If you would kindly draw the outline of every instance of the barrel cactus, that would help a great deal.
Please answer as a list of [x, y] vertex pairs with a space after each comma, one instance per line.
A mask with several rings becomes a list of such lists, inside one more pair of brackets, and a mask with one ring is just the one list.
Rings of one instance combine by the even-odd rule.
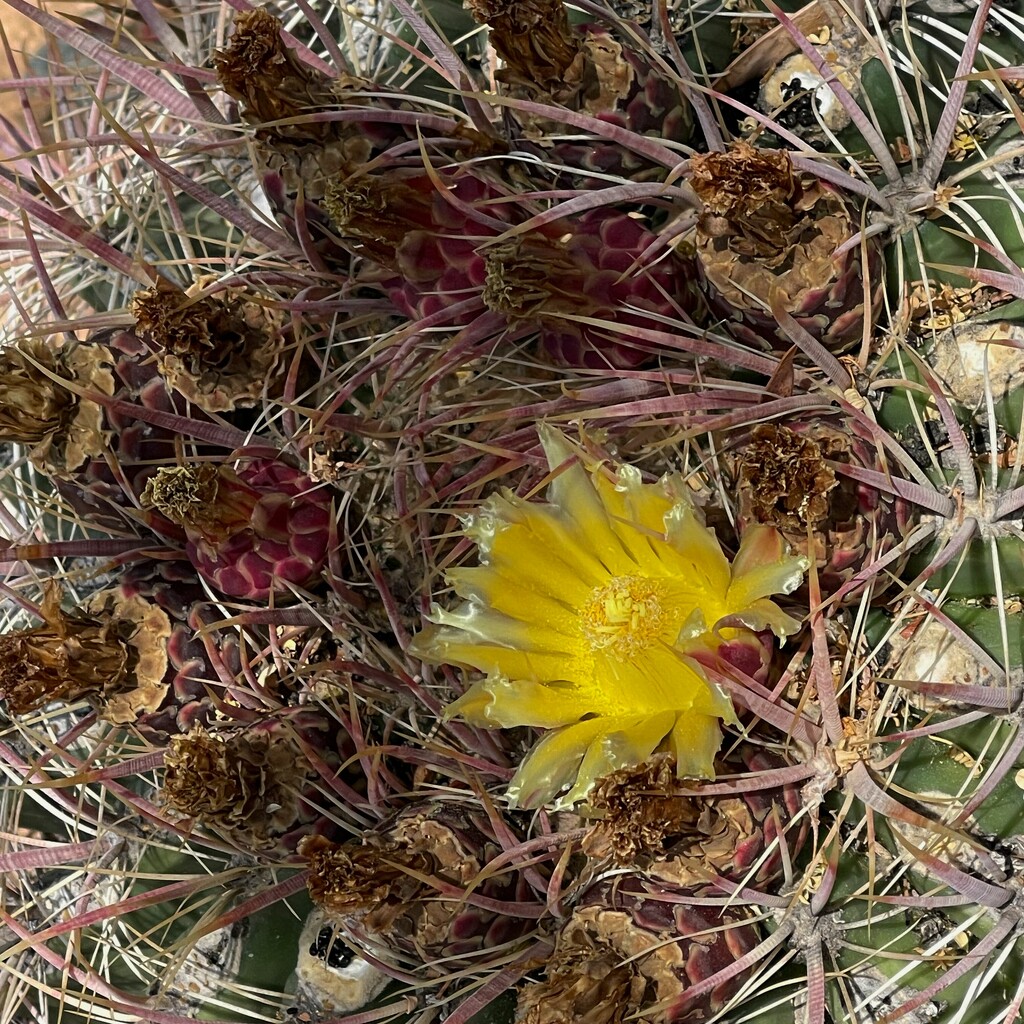
[[13, 1020], [328, 1020], [499, 1024], [1008, 1022], [1020, 1017], [1024, 615], [1020, 161], [1024, 10], [1018, 2], [813, 3], [700, 0], [671, 9], [526, 0], [400, 0], [357, 11], [325, 3], [126, 5], [66, 16], [20, 0], [4, 2], [46, 38], [46, 63], [11, 69], [18, 110], [3, 113], [6, 310], [0, 360], [2, 586], [0, 992]]

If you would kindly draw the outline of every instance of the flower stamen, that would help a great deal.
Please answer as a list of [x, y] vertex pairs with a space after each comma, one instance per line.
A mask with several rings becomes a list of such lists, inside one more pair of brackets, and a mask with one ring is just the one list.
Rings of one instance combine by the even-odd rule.
[[602, 651], [620, 660], [631, 660], [655, 643], [663, 632], [667, 620], [663, 602], [665, 591], [663, 583], [647, 577], [630, 575], [615, 577], [603, 586], [595, 588], [581, 611], [580, 629], [592, 652]]

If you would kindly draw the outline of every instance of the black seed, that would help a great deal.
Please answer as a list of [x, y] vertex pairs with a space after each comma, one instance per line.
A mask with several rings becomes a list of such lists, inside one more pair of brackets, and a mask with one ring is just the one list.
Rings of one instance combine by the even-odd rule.
[[315, 941], [309, 946], [309, 954], [323, 961], [331, 968], [340, 969], [348, 966], [354, 958], [354, 954], [341, 940], [336, 938], [334, 929], [326, 925], [319, 930]]

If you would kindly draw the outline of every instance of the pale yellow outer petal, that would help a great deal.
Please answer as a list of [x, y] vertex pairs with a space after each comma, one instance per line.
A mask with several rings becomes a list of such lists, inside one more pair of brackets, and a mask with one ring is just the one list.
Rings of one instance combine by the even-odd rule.
[[574, 638], [567, 636], [543, 620], [526, 620], [514, 618], [475, 602], [466, 602], [454, 611], [449, 611], [436, 607], [431, 610], [431, 618], [438, 625], [461, 631], [465, 641], [477, 640], [489, 646], [494, 645], [573, 656], [577, 648]]
[[774, 602], [767, 599], [762, 599], [753, 602], [739, 612], [720, 621], [716, 626], [721, 629], [721, 635], [729, 639], [730, 633], [729, 628], [720, 628], [726, 623], [732, 624], [737, 623], [756, 633], [769, 628], [778, 638], [783, 638], [796, 632], [800, 627], [800, 621], [787, 614]]
[[522, 763], [509, 784], [507, 792], [511, 806], [539, 807], [547, 803], [574, 780], [583, 758], [593, 739], [608, 727], [605, 718], [595, 718], [559, 729], [541, 740]]
[[628, 718], [604, 718], [605, 730], [592, 740], [578, 770], [576, 781], [570, 790], [554, 803], [555, 809], [569, 808], [587, 796], [597, 779], [621, 768], [639, 764], [649, 759], [655, 750], [672, 730], [677, 718], [677, 712], [667, 710], [654, 715]]
[[[560, 509], [576, 536], [586, 538], [587, 547], [596, 555], [609, 575], [626, 575], [636, 570], [636, 566], [611, 523], [607, 507], [595, 485], [600, 476], [596, 471], [592, 477], [578, 460], [558, 472], [550, 486], [549, 495], [550, 503]], [[552, 471], [558, 470], [574, 453], [563, 436], [545, 427], [539, 433]]]
[[555, 728], [578, 722], [581, 717], [593, 711], [581, 698], [577, 688], [570, 686], [561, 687], [523, 680], [512, 680], [501, 677], [490, 677], [472, 685], [465, 694], [447, 707], [444, 713], [445, 719], [458, 715], [474, 724], [495, 727], [532, 726], [542, 728]]
[[572, 677], [574, 665], [561, 653], [537, 652], [481, 643], [466, 642], [466, 635], [459, 629], [431, 624], [413, 638], [408, 650], [412, 656], [431, 663], [452, 665], [476, 669], [486, 674], [508, 677], [514, 679], [556, 681]]
[[773, 526], [753, 525], [744, 532], [739, 550], [733, 562], [727, 601], [731, 612], [738, 612], [760, 599], [775, 594], [790, 594], [801, 585], [809, 563], [806, 557], [788, 554], [785, 540]]
[[718, 719], [714, 717], [695, 714], [679, 715], [670, 737], [676, 760], [676, 771], [678, 777], [707, 778], [715, 778], [714, 759], [721, 745], [721, 732]]
[[445, 577], [460, 598], [484, 605], [521, 620], [545, 623], [567, 636], [574, 636], [578, 629], [578, 611], [561, 599], [550, 596], [535, 586], [524, 585], [521, 574], [510, 575], [485, 566], [452, 569]]
[[[671, 546], [692, 568], [688, 581], [696, 591], [720, 600], [726, 594], [732, 577], [729, 564], [714, 533], [701, 520], [691, 504], [677, 504], [671, 511], [666, 522], [667, 538]], [[712, 614], [706, 614], [707, 621], [713, 621]]]

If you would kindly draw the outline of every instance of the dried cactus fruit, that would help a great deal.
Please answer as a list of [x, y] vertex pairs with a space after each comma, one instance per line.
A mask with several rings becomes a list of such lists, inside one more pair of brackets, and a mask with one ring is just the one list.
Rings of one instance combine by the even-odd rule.
[[804, 807], [798, 785], [770, 785], [770, 773], [787, 765], [776, 753], [744, 743], [738, 754], [718, 766], [717, 776], [743, 771], [766, 775], [763, 786], [748, 789], [738, 786], [735, 796], [705, 796], [679, 793], [680, 786], [668, 755], [659, 755], [638, 767], [622, 769], [598, 781], [588, 801], [587, 815], [599, 819], [583, 842], [583, 850], [592, 857], [611, 857], [617, 865], [648, 868], [656, 864], [659, 877], [669, 878], [681, 886], [708, 884], [720, 877], [754, 886], [768, 887], [777, 880], [785, 863], [779, 843], [786, 843], [790, 858], [795, 858], [807, 837], [807, 818], [793, 825]]
[[[698, 323], [705, 317], [705, 306], [696, 284], [696, 271], [692, 261], [678, 255], [653, 262], [650, 255], [658, 240], [640, 221], [617, 209], [597, 208], [554, 228], [562, 232], [557, 238], [528, 232], [484, 250], [486, 269], [483, 297], [487, 309], [504, 314], [511, 325], [539, 325], [542, 346], [561, 364], [580, 367], [630, 369], [650, 363], [654, 346], [631, 335], [633, 328], [657, 330], [678, 318], [680, 309]], [[600, 326], [580, 321], [577, 316], [604, 322]]]
[[[769, 524], [778, 528], [795, 550], [815, 555], [823, 594], [833, 592], [871, 561], [885, 554], [906, 535], [915, 513], [910, 503], [839, 472], [829, 463], [896, 473], [896, 466], [883, 467], [873, 444], [859, 436], [854, 425], [823, 420], [792, 422], [787, 426], [764, 423], [753, 428], [749, 442], [729, 460], [738, 495], [738, 522], [741, 532], [753, 524]], [[814, 539], [809, 547], [808, 530]]]
[[99, 347], [71, 344], [56, 350], [41, 340], [24, 339], [0, 350], [0, 439], [28, 446], [30, 459], [40, 471], [58, 478], [66, 478], [89, 459], [104, 453], [110, 442], [111, 436], [101, 405], [81, 398], [52, 378], [64, 379], [104, 395], [113, 395], [115, 388], [109, 352]]
[[[339, 243], [323, 205], [330, 182], [348, 178], [398, 144], [439, 136], [444, 137], [450, 159], [451, 147], [468, 153], [488, 141], [479, 132], [454, 124], [449, 131], [427, 123], [424, 117], [396, 118], [385, 116], [392, 111], [416, 112], [416, 104], [404, 95], [385, 96], [386, 86], [343, 72], [333, 77], [301, 59], [282, 39], [282, 24], [268, 10], [258, 9], [238, 13], [229, 45], [214, 56], [214, 65], [224, 91], [241, 102], [244, 120], [256, 126], [251, 150], [265, 193], [281, 226], [302, 245], [307, 255], [322, 258], [329, 267], [349, 269], [348, 249]], [[418, 146], [406, 160], [423, 169]], [[361, 116], [337, 118], [329, 115], [361, 111]]]
[[154, 287], [137, 292], [132, 298], [132, 312], [136, 319], [136, 330], [159, 355], [159, 369], [167, 384], [206, 412], [221, 413], [254, 405], [267, 392], [279, 387], [282, 355], [288, 340], [283, 313], [274, 310], [251, 289], [236, 286], [211, 291], [215, 278], [201, 278], [185, 292], [162, 280]]
[[658, 239], [639, 220], [620, 210], [601, 208], [546, 224], [543, 228], [499, 238], [523, 216], [521, 205], [508, 202], [506, 190], [463, 169], [453, 174], [405, 176], [365, 175], [332, 185], [324, 203], [355, 255], [366, 257], [393, 275], [384, 281], [395, 307], [417, 321], [456, 307], [450, 326], [465, 326], [486, 311], [500, 315], [511, 330], [537, 331], [541, 345], [560, 365], [631, 369], [651, 362], [656, 347], [632, 335], [634, 328], [661, 329], [665, 321], [678, 319], [680, 310], [700, 321], [706, 309], [698, 289], [693, 261], [673, 252], [655, 260]]
[[779, 306], [826, 347], [838, 352], [860, 341], [867, 323], [869, 330], [880, 312], [882, 295], [881, 252], [874, 239], [865, 241], [866, 263], [859, 245], [836, 257], [835, 250], [859, 231], [859, 217], [849, 201], [825, 181], [795, 170], [787, 151], [760, 149], [740, 141], [727, 151], [692, 155], [692, 185], [702, 205], [693, 239], [699, 267], [708, 285], [711, 305], [738, 339], [755, 346], [789, 347], [790, 342], [779, 332], [772, 308]]
[[[428, 977], [458, 971], [491, 957], [507, 955], [510, 945], [534, 931], [544, 905], [514, 863], [489, 872], [488, 865], [503, 851], [483, 808], [466, 799], [411, 805], [389, 822], [355, 840], [337, 844], [315, 836], [302, 842], [298, 851], [309, 861], [308, 889], [314, 902], [325, 909], [354, 944], [391, 966], [424, 971]], [[522, 913], [527, 905], [535, 912]]]
[[236, 471], [224, 465], [202, 464], [160, 468], [142, 494], [142, 505], [155, 508], [184, 529], [189, 539], [185, 550], [198, 571], [214, 588], [229, 596], [263, 601], [272, 593], [284, 598], [295, 588], [307, 587], [315, 581], [326, 561], [331, 532], [332, 493], [286, 464], [257, 458]]
[[301, 838], [316, 834], [336, 835], [337, 827], [320, 809], [320, 772], [318, 764], [332, 771], [352, 753], [350, 742], [326, 714], [308, 709], [292, 708], [246, 725], [193, 726], [188, 734], [171, 737], [165, 754], [162, 795], [166, 805], [227, 839], [249, 854], [292, 857]]
[[[467, 5], [477, 21], [490, 27], [489, 41], [505, 65], [495, 75], [509, 97], [563, 108], [595, 118], [637, 134], [683, 143], [689, 141], [693, 125], [692, 109], [678, 81], [655, 63], [648, 55], [615, 36], [605, 27], [594, 23], [570, 25], [567, 6], [559, 0], [471, 0]], [[536, 149], [549, 161], [596, 173], [624, 176], [634, 181], [665, 177], [666, 169], [624, 147], [596, 136], [583, 142], [557, 139], [559, 135], [578, 134], [577, 130], [557, 120], [510, 107], [506, 116], [518, 148]]]
[[560, 932], [540, 983], [520, 986], [516, 1024], [624, 1024], [628, 1022], [683, 1024], [709, 1019], [721, 1011], [742, 985], [749, 971], [739, 972], [695, 998], [688, 1000], [687, 989], [724, 971], [756, 946], [760, 938], [747, 908], [736, 906], [701, 906], [696, 900], [708, 894], [697, 889], [677, 887], [651, 874], [629, 872], [596, 882], [585, 892]]
[[162, 641], [171, 633], [168, 621], [159, 611], [136, 619], [129, 613], [116, 617], [64, 612], [61, 607], [63, 591], [54, 580], [48, 581], [38, 612], [45, 625], [0, 635], [0, 689], [12, 714], [24, 715], [53, 702], [73, 703], [89, 695], [100, 695], [114, 704], [116, 722], [129, 710], [154, 709], [162, 698]]

